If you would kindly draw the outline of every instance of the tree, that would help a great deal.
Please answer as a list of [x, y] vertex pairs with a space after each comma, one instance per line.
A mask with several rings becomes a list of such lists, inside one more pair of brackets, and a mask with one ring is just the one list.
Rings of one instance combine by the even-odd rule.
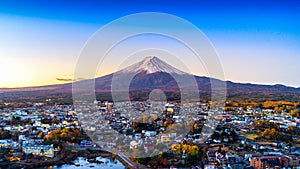
[[268, 140], [273, 139], [277, 139], [279, 135], [279, 131], [278, 131], [274, 128], [269, 128], [265, 129], [262, 133], [262, 136], [266, 139]]
[[294, 117], [300, 117], [299, 111], [294, 109], [295, 110], [291, 110], [290, 113], [290, 115]]
[[0, 132], [0, 139], [7, 139], [11, 138], [11, 135], [9, 131], [8, 130], [4, 130], [3, 127]]
[[35, 156], [31, 153], [27, 155], [26, 157], [27, 159], [31, 159]]
[[198, 146], [194, 145], [193, 146], [189, 146], [188, 151], [187, 150], [188, 154], [195, 155], [199, 153], [199, 149]]
[[60, 141], [66, 141], [78, 143], [86, 138], [79, 129], [71, 128], [64, 128], [62, 129], [58, 129], [51, 132], [51, 133], [44, 137], [46, 145], [47, 144], [53, 144], [57, 146], [58, 145], [62, 142]]
[[153, 117], [154, 122], [155, 121], [159, 120], [159, 118], [157, 114], [154, 114]]
[[149, 116], [145, 115], [142, 115], [141, 119], [142, 121], [142, 123], [148, 123], [149, 121]]
[[39, 132], [37, 136], [38, 139], [43, 139], [44, 135], [43, 132]]
[[197, 145], [181, 144], [174, 144], [171, 146], [171, 150], [179, 152], [177, 153], [180, 154], [184, 151], [187, 152], [188, 155], [197, 155], [199, 152], [199, 147]]
[[14, 141], [18, 141], [19, 137], [19, 133], [16, 131], [15, 130], [12, 134], [12, 140]]

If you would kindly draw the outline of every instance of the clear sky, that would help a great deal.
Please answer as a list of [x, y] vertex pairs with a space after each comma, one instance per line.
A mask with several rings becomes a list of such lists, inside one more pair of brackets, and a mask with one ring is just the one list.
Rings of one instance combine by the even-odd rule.
[[[139, 12], [163, 12], [179, 16], [193, 23], [205, 33], [217, 50], [224, 70], [225, 78], [232, 81], [265, 84], [282, 84], [290, 86], [300, 87], [300, 11], [300, 1], [273, 1], [269, 2], [255, 1], [211, 1], [207, 2], [164, 0], [132, 0], [112, 1], [69, 0], [59, 1], [53, 0], [31, 1], [19, 1], [0, 1], [0, 87], [17, 87], [64, 83], [73, 78], [73, 74], [77, 58], [83, 46], [90, 36], [102, 26], [122, 16]], [[202, 72], [192, 72], [201, 75], [206, 75]], [[108, 69], [106, 73], [113, 71]]]

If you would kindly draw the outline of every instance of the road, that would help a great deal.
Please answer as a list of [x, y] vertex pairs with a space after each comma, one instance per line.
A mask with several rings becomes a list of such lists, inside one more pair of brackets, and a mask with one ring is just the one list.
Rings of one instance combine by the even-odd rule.
[[126, 162], [127, 165], [132, 169], [138, 169], [142, 167], [139, 167], [136, 163], [132, 162], [129, 158], [122, 153], [123, 152], [116, 151], [116, 155], [120, 157], [124, 162]]

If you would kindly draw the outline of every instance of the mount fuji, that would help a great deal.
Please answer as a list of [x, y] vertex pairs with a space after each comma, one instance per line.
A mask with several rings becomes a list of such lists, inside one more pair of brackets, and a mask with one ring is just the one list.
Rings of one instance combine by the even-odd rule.
[[[126, 80], [131, 77], [129, 88], [129, 92], [132, 99], [144, 100], [147, 99], [150, 92], [155, 89], [161, 89], [170, 98], [178, 99], [180, 94], [180, 90], [178, 85], [174, 77], [183, 79], [187, 79], [194, 76], [178, 69], [168, 64], [157, 57], [153, 56], [147, 56], [143, 60], [114, 73], [95, 79], [95, 87], [98, 94], [100, 98], [107, 96], [112, 89], [112, 80], [116, 81], [120, 84], [117, 88], [118, 92], [128, 92], [128, 88], [122, 84]], [[207, 77], [207, 86], [210, 86], [209, 80]], [[189, 83], [184, 84], [184, 86], [188, 87]], [[207, 91], [210, 89], [207, 87]]]
[[[161, 89], [166, 95], [166, 96], [175, 100], [179, 99], [180, 93], [177, 81], [173, 77], [187, 78], [185, 77], [193, 77], [198, 87], [196, 92], [199, 92], [201, 98], [206, 99], [210, 99], [211, 89], [211, 78], [208, 77], [192, 75], [182, 71], [168, 64], [157, 57], [153, 56], [147, 56], [143, 60], [114, 73], [100, 77], [95, 78], [95, 91], [98, 99], [105, 100], [111, 100], [112, 79], [117, 76], [121, 78], [133, 77], [129, 86], [130, 98], [140, 100], [145, 100], [153, 89]], [[289, 87], [282, 85], [263, 85], [246, 83], [237, 83], [226, 81], [227, 93], [227, 98], [232, 99], [255, 100], [255, 101], [262, 100], [283, 100], [300, 101], [300, 88]], [[16, 88], [10, 89], [4, 88], [0, 89], [0, 101], [42, 101], [49, 98], [55, 101], [64, 102], [72, 102], [72, 83], [52, 85], [36, 87]], [[188, 88], [191, 84], [190, 81], [185, 81], [180, 85]], [[128, 92], [128, 88], [118, 88], [118, 92]], [[77, 81], [76, 83], [82, 83], [82, 81]], [[219, 81], [221, 80], [213, 79]]]

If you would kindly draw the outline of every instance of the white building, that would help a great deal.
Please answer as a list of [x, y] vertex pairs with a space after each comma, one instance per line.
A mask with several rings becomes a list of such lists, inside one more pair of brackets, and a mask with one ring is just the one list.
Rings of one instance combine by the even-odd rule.
[[22, 147], [22, 151], [26, 154], [30, 154], [32, 153], [34, 155], [44, 156], [52, 158], [54, 157], [54, 146], [52, 145], [39, 145], [29, 144], [23, 143]]

